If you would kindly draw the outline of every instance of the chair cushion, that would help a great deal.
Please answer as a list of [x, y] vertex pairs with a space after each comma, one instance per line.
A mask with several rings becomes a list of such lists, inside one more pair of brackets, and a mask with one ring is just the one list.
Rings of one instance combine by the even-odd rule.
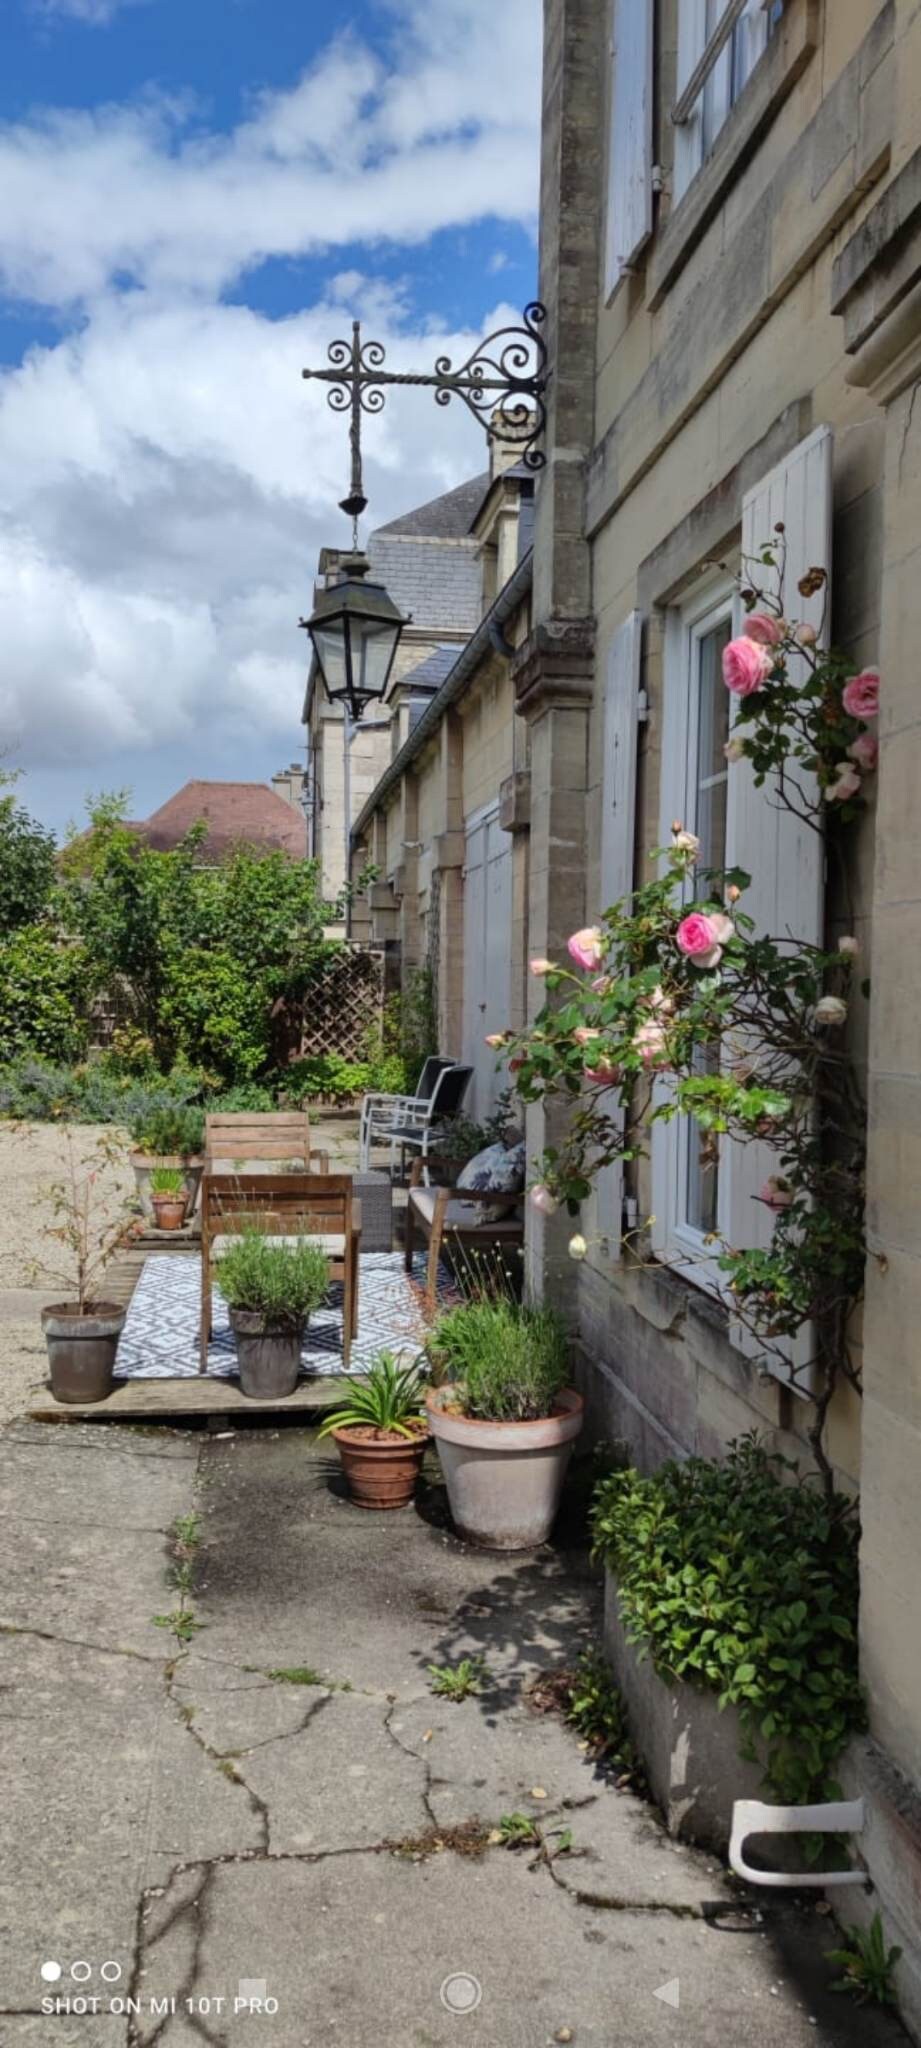
[[525, 1146], [523, 1142], [508, 1148], [498, 1142], [485, 1148], [466, 1163], [457, 1179], [457, 1191], [468, 1188], [505, 1195], [507, 1199], [491, 1204], [477, 1204], [478, 1220], [482, 1222], [497, 1221], [514, 1208], [523, 1189], [526, 1169]]
[[[495, 1223], [501, 1219], [489, 1217], [492, 1205], [453, 1200], [448, 1204], [445, 1215], [445, 1229], [461, 1230], [468, 1234], [480, 1230], [486, 1237]], [[439, 1191], [435, 1188], [418, 1187], [411, 1190], [410, 1199], [414, 1210], [429, 1227], [433, 1222], [436, 1196]]]

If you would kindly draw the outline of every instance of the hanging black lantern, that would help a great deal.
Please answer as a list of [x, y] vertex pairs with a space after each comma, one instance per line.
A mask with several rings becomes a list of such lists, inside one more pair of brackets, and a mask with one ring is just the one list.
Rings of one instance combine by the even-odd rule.
[[382, 584], [367, 581], [368, 558], [357, 551], [342, 557], [342, 579], [318, 595], [312, 617], [300, 622], [309, 633], [329, 700], [343, 703], [352, 721], [357, 723], [370, 703], [384, 700], [405, 619]]

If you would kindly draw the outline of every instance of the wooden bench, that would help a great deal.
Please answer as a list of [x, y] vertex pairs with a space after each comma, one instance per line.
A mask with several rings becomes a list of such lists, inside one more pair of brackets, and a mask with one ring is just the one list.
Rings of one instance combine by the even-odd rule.
[[311, 1151], [308, 1113], [286, 1110], [271, 1112], [216, 1112], [205, 1117], [205, 1170], [213, 1172], [239, 1166], [241, 1171], [255, 1171], [264, 1163], [274, 1166], [278, 1161], [305, 1172], [315, 1170], [329, 1174], [329, 1157], [325, 1152]]

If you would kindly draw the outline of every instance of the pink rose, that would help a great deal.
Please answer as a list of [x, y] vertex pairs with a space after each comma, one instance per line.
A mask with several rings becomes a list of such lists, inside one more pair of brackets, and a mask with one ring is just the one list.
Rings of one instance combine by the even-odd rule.
[[716, 966], [722, 956], [722, 947], [726, 940], [733, 935], [734, 928], [730, 919], [722, 915], [710, 915], [693, 911], [680, 922], [676, 934], [676, 942], [680, 950], [697, 965], [707, 968]]
[[493, 1049], [499, 1049], [507, 1043], [509, 1038], [510, 1033], [504, 1032], [502, 1033], [491, 1033], [486, 1035], [484, 1042]]
[[598, 927], [581, 928], [571, 936], [567, 943], [567, 949], [571, 957], [576, 964], [588, 971], [599, 968], [602, 964], [604, 955], [604, 946], [603, 935]]
[[652, 1019], [640, 1025], [632, 1040], [632, 1044], [646, 1066], [666, 1064], [668, 1055], [666, 1034], [661, 1024]]
[[827, 802], [844, 802], [858, 793], [861, 786], [861, 779], [859, 771], [850, 761], [845, 760], [836, 764], [834, 781], [825, 787], [824, 795]]
[[728, 763], [735, 763], [746, 757], [746, 748], [744, 740], [740, 738], [732, 737], [724, 744], [723, 753]]
[[575, 1029], [572, 1034], [574, 1042], [582, 1046], [600, 1037], [600, 1031], [596, 1028], [582, 1026]]
[[559, 1205], [557, 1200], [546, 1185], [538, 1183], [531, 1188], [530, 1195], [531, 1203], [538, 1212], [548, 1217], [556, 1213]]
[[621, 1079], [621, 1070], [615, 1063], [606, 1058], [601, 1058], [593, 1066], [584, 1068], [585, 1078], [594, 1085], [609, 1086], [615, 1085]]
[[592, 980], [591, 987], [596, 994], [603, 995], [609, 994], [616, 984], [614, 978], [608, 975], [602, 975]]
[[775, 647], [783, 638], [783, 625], [773, 614], [753, 610], [746, 618], [744, 624], [745, 637], [765, 647]]
[[771, 1175], [761, 1187], [757, 1199], [772, 1209], [778, 1211], [790, 1207], [793, 1201], [793, 1193], [787, 1181], [781, 1176]]
[[879, 709], [880, 681], [879, 670], [867, 669], [849, 679], [842, 692], [842, 704], [845, 711], [853, 717], [865, 720], [875, 717]]
[[768, 649], [746, 635], [729, 642], [722, 654], [722, 672], [724, 681], [728, 689], [738, 696], [745, 697], [762, 689], [773, 667], [773, 658]]
[[860, 949], [858, 939], [852, 935], [839, 936], [837, 949], [840, 954], [851, 959], [858, 957]]
[[794, 637], [800, 647], [813, 647], [817, 641], [817, 629], [809, 623], [801, 623], [795, 627]]
[[873, 772], [877, 767], [879, 747], [877, 739], [869, 733], [861, 733], [847, 749], [848, 756], [856, 762], [865, 772]]

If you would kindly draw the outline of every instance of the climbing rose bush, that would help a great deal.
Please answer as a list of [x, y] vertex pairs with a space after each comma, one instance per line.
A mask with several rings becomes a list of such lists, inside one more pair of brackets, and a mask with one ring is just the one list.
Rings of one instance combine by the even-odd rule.
[[[774, 1217], [769, 1249], [734, 1246], [714, 1234], [713, 1252], [739, 1320], [815, 1399], [813, 1446], [828, 1477], [820, 1433], [834, 1387], [841, 1374], [860, 1384], [847, 1347], [847, 1320], [862, 1287], [865, 1250], [863, 1230], [864, 1106], [844, 1037], [858, 947], [851, 936], [829, 950], [758, 932], [744, 905], [751, 878], [742, 866], [713, 872], [700, 866], [699, 840], [676, 819], [669, 844], [653, 854], [657, 877], [568, 939], [566, 964], [535, 958], [530, 971], [546, 981], [547, 1002], [527, 1032], [501, 1036], [518, 1092], [526, 1102], [560, 1096], [570, 1107], [564, 1140], [544, 1153], [530, 1200], [547, 1217], [563, 1204], [575, 1218], [602, 1168], [644, 1154], [652, 1125], [689, 1115], [698, 1127], [703, 1166], [716, 1164], [721, 1140], [767, 1141], [776, 1165], [757, 1196]], [[726, 752], [731, 771], [747, 759], [756, 784], [821, 834], [859, 816], [877, 757], [876, 737], [867, 729], [879, 712], [880, 676], [821, 646], [814, 627], [786, 619], [780, 601], [747, 584], [745, 629], [723, 650], [723, 678], [738, 704]], [[809, 1369], [790, 1367], [790, 1346], [806, 1324], [815, 1332]], [[782, 593], [783, 539], [781, 527], [760, 563], [777, 569]], [[812, 568], [798, 586], [805, 597], [822, 591], [826, 572]], [[572, 1240], [578, 1258], [588, 1249], [580, 1230]]]

